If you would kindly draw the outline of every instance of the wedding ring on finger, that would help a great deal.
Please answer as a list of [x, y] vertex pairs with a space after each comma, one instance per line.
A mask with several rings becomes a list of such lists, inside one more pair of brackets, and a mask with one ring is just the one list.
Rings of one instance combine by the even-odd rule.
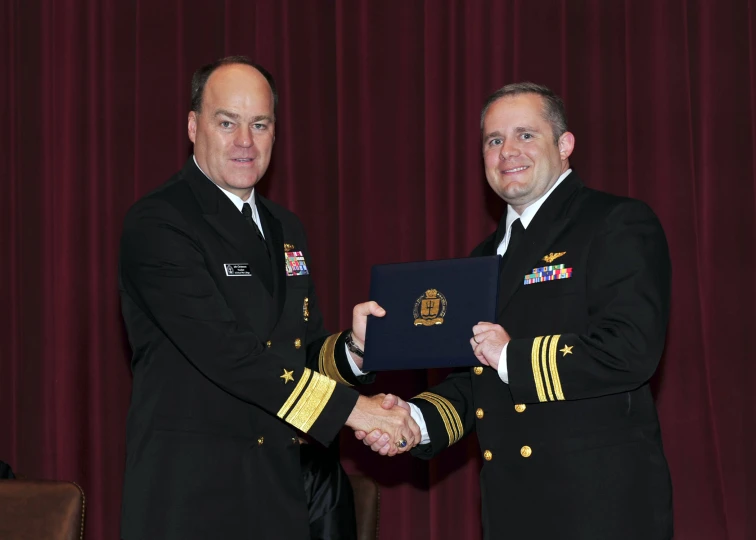
[[405, 448], [407, 445], [408, 444], [406, 439], [407, 438], [403, 437], [401, 439], [395, 442], [396, 447], [399, 448]]
[[480, 343], [476, 338], [475, 334], [472, 339], [473, 339], [473, 340], [476, 344], [480, 344]]

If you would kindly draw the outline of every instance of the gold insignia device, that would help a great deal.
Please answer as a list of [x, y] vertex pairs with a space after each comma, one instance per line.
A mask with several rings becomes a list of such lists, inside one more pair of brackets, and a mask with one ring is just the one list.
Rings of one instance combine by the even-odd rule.
[[414, 319], [414, 326], [431, 326], [443, 324], [447, 309], [447, 301], [444, 295], [436, 289], [425, 290], [425, 294], [416, 300], [413, 311]]
[[566, 252], [552, 253], [554, 252], [552, 252], [542, 258], [542, 260], [549, 264], [555, 260], [566, 254]]
[[283, 369], [284, 373], [279, 377], [284, 380], [284, 384], [286, 384], [290, 381], [294, 382], [293, 374], [293, 370], [289, 371], [288, 372], [285, 368]]

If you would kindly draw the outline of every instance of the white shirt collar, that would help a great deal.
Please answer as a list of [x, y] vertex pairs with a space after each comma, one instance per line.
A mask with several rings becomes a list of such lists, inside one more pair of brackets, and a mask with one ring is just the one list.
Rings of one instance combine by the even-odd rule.
[[521, 215], [514, 210], [511, 205], [508, 205], [507, 210], [506, 225], [507, 231], [504, 238], [498, 246], [497, 253], [501, 255], [505, 252], [508, 245], [511, 234], [511, 227], [513, 222], [519, 218], [525, 230], [529, 225], [542, 205], [550, 195], [571, 172], [571, 168], [559, 176], [556, 182], [547, 192], [525, 209]]
[[[235, 194], [226, 190], [214, 182], [212, 183], [227, 196], [241, 213], [243, 205], [246, 201], [251, 205], [252, 217], [255, 222], [262, 232], [262, 227], [261, 222], [255, 202], [255, 194], [254, 187], [249, 198], [245, 201]], [[212, 182], [212, 180], [202, 169], [197, 162], [196, 158], [193, 154], [193, 159], [198, 169]]]

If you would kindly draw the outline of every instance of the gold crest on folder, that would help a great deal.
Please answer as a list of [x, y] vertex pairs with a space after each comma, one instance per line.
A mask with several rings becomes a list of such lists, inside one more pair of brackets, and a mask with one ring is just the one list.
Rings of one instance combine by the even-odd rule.
[[425, 294], [416, 300], [413, 313], [415, 326], [431, 326], [443, 324], [447, 308], [447, 301], [443, 294], [435, 289], [428, 289]]

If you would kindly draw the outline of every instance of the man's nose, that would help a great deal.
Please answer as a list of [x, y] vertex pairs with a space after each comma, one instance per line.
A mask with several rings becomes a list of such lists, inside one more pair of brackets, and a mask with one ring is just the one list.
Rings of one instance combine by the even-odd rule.
[[242, 147], [249, 147], [253, 145], [253, 139], [252, 135], [249, 130], [241, 129], [237, 131], [237, 136], [235, 140], [235, 145]]
[[501, 145], [500, 156], [503, 159], [508, 159], [513, 157], [517, 157], [520, 153], [519, 148], [515, 141], [510, 139], [506, 139]]

